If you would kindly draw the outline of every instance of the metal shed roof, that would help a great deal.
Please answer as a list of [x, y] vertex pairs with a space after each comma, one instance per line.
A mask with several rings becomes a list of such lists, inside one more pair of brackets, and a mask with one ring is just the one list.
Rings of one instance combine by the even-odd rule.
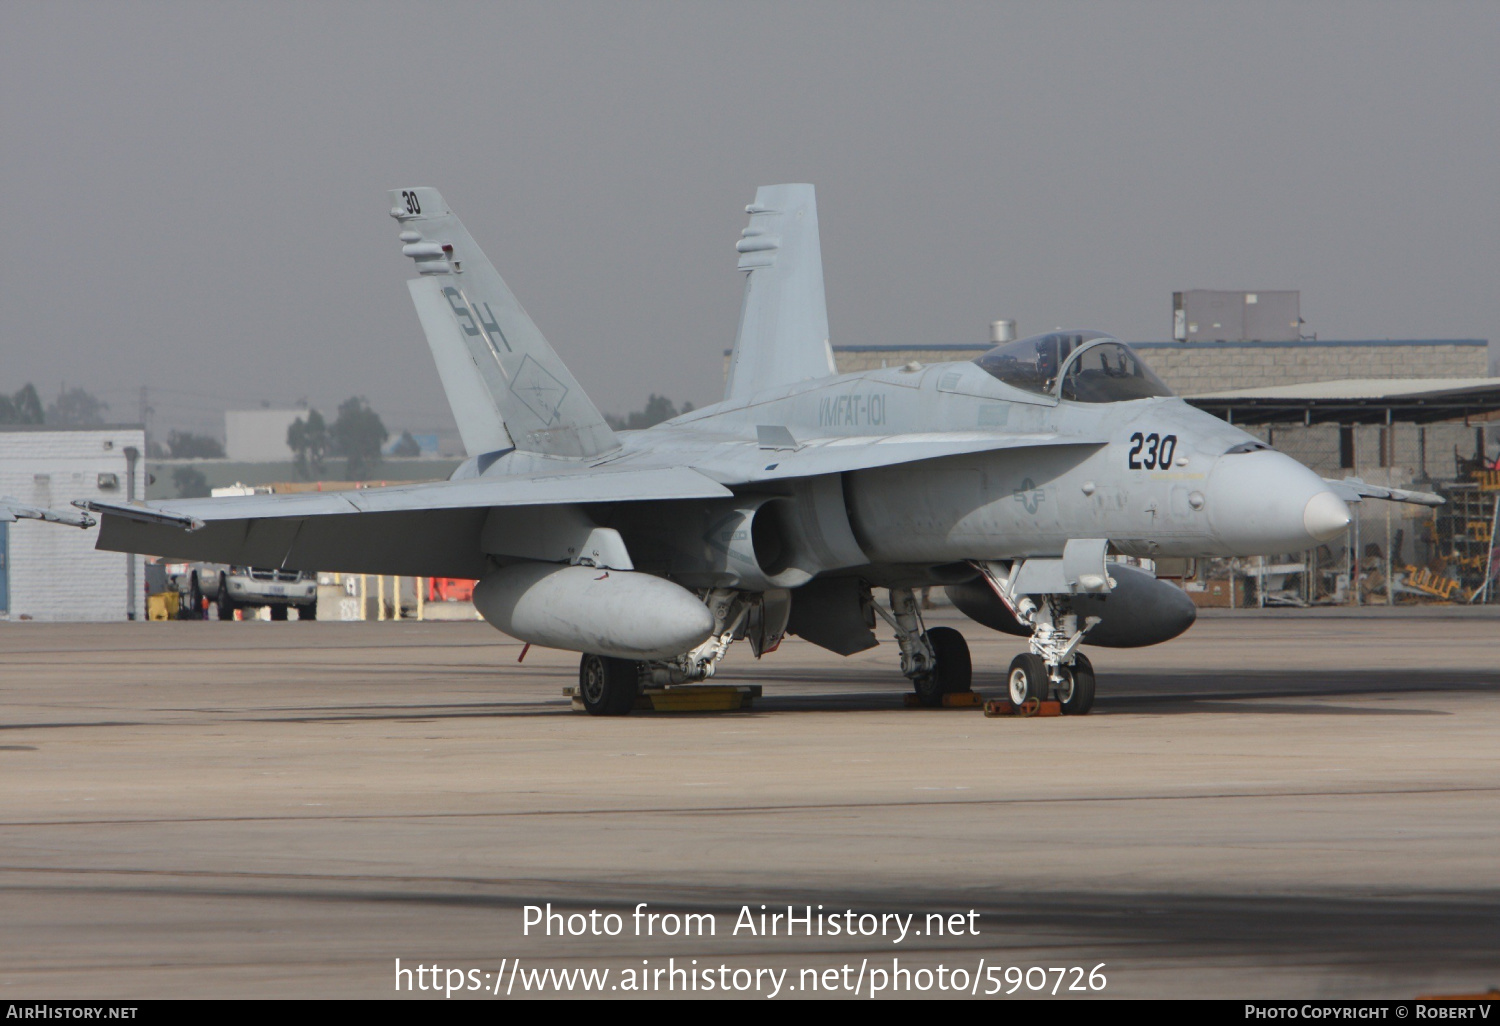
[[1268, 386], [1197, 394], [1184, 397], [1190, 404], [1240, 424], [1299, 423], [1381, 424], [1390, 423], [1428, 423], [1452, 420], [1487, 420], [1500, 416], [1500, 378], [1466, 378], [1448, 379], [1415, 378], [1409, 379], [1349, 379], [1282, 386]]

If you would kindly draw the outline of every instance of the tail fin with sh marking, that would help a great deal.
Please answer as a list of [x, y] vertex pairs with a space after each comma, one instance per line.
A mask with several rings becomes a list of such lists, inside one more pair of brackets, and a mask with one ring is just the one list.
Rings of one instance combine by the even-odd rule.
[[555, 456], [590, 457], [619, 448], [616, 436], [486, 257], [435, 189], [420, 187], [390, 191], [391, 214], [400, 224], [404, 255], [413, 259], [419, 276], [408, 284], [467, 452], [473, 455], [509, 448]]

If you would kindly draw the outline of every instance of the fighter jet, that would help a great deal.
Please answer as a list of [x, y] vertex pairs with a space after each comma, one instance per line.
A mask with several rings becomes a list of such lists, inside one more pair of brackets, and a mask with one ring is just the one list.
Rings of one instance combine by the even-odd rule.
[[[1096, 331], [1055, 332], [996, 347], [972, 362], [920, 363], [839, 375], [830, 344], [814, 188], [810, 184], [759, 188], [736, 247], [745, 292], [723, 401], [642, 431], [614, 432], [440, 195], [430, 187], [392, 190], [390, 212], [417, 275], [407, 284], [469, 458], [444, 482], [342, 492], [87, 505], [102, 515], [99, 548], [283, 569], [476, 578], [475, 607], [492, 626], [527, 643], [580, 652], [580, 697], [591, 714], [627, 714], [644, 686], [706, 681], [737, 639], [763, 657], [789, 633], [844, 656], [876, 646], [876, 616], [894, 632], [902, 670], [925, 705], [971, 687], [971, 653], [957, 629], [925, 625], [916, 591], [939, 585], [977, 623], [1029, 639], [1005, 676], [1013, 702], [1055, 696], [1066, 713], [1086, 714], [1094, 701], [1096, 673], [1080, 645], [1137, 647], [1172, 639], [1193, 624], [1195, 607], [1181, 590], [1113, 557], [1247, 556], [1304, 550], [1339, 537], [1351, 520], [1346, 501], [1378, 493], [1360, 482], [1329, 482], [1261, 440], [1180, 400], [1123, 341]], [[1437, 496], [1384, 490], [1381, 496], [1433, 503]]]

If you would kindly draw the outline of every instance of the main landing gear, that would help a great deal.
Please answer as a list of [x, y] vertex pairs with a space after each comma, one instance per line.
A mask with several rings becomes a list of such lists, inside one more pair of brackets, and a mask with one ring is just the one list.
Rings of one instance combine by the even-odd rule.
[[893, 628], [900, 651], [902, 672], [911, 680], [920, 704], [929, 707], [942, 706], [944, 695], [969, 692], [972, 684], [972, 662], [967, 642], [956, 629], [941, 626], [925, 629], [921, 619], [918, 602], [911, 588], [890, 588], [891, 613], [876, 605], [872, 608]]
[[[664, 687], [708, 681], [734, 641], [747, 639], [756, 658], [778, 647], [785, 633], [790, 611], [790, 596], [784, 589], [753, 593], [730, 589], [711, 589], [700, 594], [714, 617], [714, 633], [697, 647], [670, 660], [641, 661], [584, 653], [580, 663], [578, 694], [586, 711], [593, 715], [621, 716], [633, 711], [638, 697], [649, 687]], [[963, 654], [967, 666], [967, 649]]]
[[641, 662], [594, 654], [583, 654], [580, 665], [578, 693], [587, 712], [592, 715], [611, 716], [624, 716], [633, 710], [641, 686]]

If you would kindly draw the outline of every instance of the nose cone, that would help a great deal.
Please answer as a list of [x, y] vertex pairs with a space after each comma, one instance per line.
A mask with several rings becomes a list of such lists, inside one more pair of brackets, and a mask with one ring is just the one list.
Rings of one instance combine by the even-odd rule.
[[1312, 496], [1304, 508], [1302, 520], [1306, 532], [1312, 537], [1320, 541], [1327, 541], [1341, 534], [1351, 523], [1351, 514], [1345, 502], [1329, 490], [1324, 490]]
[[1303, 465], [1281, 453], [1269, 450], [1224, 455], [1215, 462], [1205, 489], [1214, 533], [1221, 547], [1220, 554], [1236, 556], [1272, 555], [1310, 549], [1341, 534], [1352, 521], [1347, 505], [1329, 489], [1324, 481]]

